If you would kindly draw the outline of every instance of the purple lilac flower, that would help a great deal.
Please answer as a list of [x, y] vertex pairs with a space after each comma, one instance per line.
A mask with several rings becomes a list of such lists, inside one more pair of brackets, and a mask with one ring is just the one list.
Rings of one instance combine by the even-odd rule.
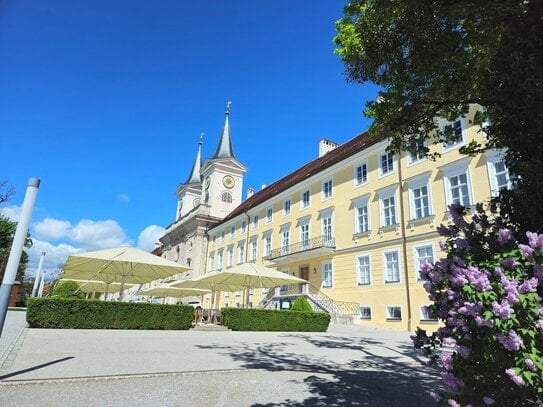
[[462, 238], [457, 238], [455, 241], [455, 245], [458, 250], [466, 250], [470, 248], [469, 244], [467, 240]]
[[492, 289], [487, 273], [484, 270], [480, 271], [477, 267], [469, 266], [465, 274], [471, 284], [478, 290], [483, 292], [488, 291]]
[[508, 269], [512, 269], [514, 267], [519, 265], [520, 263], [515, 259], [511, 257], [508, 258], [503, 260], [502, 259], [501, 264], [502, 266]]
[[443, 337], [442, 342], [445, 345], [455, 346], [456, 344], [456, 340], [454, 338], [450, 337]]
[[515, 370], [512, 368], [508, 368], [510, 369], [506, 369], [505, 372], [511, 379], [514, 383], [518, 385], [522, 385], [523, 384], [523, 380], [521, 376], [516, 375]]
[[486, 327], [491, 328], [494, 326], [494, 322], [491, 320], [486, 320], [479, 316], [475, 316], [475, 321], [478, 327]]
[[499, 304], [495, 301], [492, 302], [492, 306], [494, 314], [496, 314], [500, 319], [505, 320], [509, 319], [513, 313], [514, 312], [510, 305], [506, 300], [501, 300], [503, 301]]
[[448, 237], [450, 234], [449, 228], [442, 224], [441, 224], [437, 227], [437, 231], [440, 236]]
[[539, 320], [536, 324], [535, 327], [541, 331], [543, 334], [543, 320]]
[[451, 407], [461, 407], [461, 403], [460, 405], [456, 400], [452, 399], [448, 399], [448, 406]]
[[531, 260], [533, 259], [533, 255], [534, 249], [528, 245], [520, 244], [518, 246], [524, 258]]
[[451, 371], [453, 367], [453, 362], [451, 354], [450, 354], [446, 352], [442, 352], [440, 356], [441, 366], [442, 364], [443, 369], [447, 371]]
[[427, 293], [430, 293], [432, 289], [432, 283], [430, 281], [426, 281], [423, 283], [423, 287]]
[[422, 279], [427, 279], [428, 275], [432, 270], [433, 266], [432, 265], [430, 262], [423, 262], [425, 263], [421, 264], [419, 272]]
[[504, 275], [501, 279], [502, 286], [503, 286], [507, 294], [506, 297], [507, 302], [511, 304], [518, 304], [519, 302], [517, 287], [518, 287], [518, 282], [515, 280], [508, 280]]
[[458, 378], [453, 374], [449, 372], [441, 372], [440, 374], [443, 381], [445, 385], [449, 387], [454, 391], [460, 391], [464, 386], [464, 382], [459, 378]]
[[497, 239], [497, 240], [500, 245], [504, 245], [508, 243], [512, 238], [512, 233], [510, 230], [506, 229], [499, 229], [498, 233], [499, 235]]
[[486, 405], [491, 405], [495, 403], [495, 400], [493, 398], [486, 396], [484, 398], [483, 396], [483, 401], [485, 404]]
[[526, 280], [519, 286], [518, 290], [521, 294], [522, 293], [536, 292], [539, 281], [536, 277], [532, 277], [532, 278]]
[[529, 243], [530, 247], [535, 248], [533, 249], [539, 248], [543, 248], [543, 235], [539, 235], [536, 233], [531, 232], [527, 232], [526, 235], [528, 238]]
[[462, 345], [456, 347], [456, 350], [460, 356], [464, 358], [464, 359], [468, 358], [469, 354], [470, 354], [471, 350], [469, 347]]
[[499, 333], [496, 334], [496, 338], [505, 349], [509, 351], [518, 351], [523, 344], [522, 340], [515, 331], [511, 329], [506, 337]]
[[465, 315], [475, 316], [478, 315], [482, 308], [482, 304], [479, 300], [476, 304], [468, 302], [464, 302], [464, 304], [462, 307], [458, 308], [458, 313]]
[[534, 362], [530, 359], [525, 359], [524, 363], [528, 369], [532, 371], [536, 371], [537, 369]]
[[439, 241], [439, 244], [438, 242], [441, 251], [446, 251], [447, 249], [446, 243], [443, 241]]

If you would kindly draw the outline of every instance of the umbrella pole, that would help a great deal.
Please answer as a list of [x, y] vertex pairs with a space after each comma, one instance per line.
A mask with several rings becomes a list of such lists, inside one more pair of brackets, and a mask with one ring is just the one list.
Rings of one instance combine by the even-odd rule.
[[120, 302], [122, 302], [123, 298], [124, 289], [125, 281], [125, 277], [126, 276], [122, 275], [120, 288], [119, 301]]
[[106, 288], [105, 293], [104, 300], [107, 301], [107, 299], [109, 292], [109, 283], [106, 283]]

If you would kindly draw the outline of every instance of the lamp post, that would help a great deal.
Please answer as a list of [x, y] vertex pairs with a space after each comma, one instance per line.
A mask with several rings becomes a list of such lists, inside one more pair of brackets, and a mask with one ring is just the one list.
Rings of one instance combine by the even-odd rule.
[[34, 205], [37, 197], [38, 188], [40, 184], [40, 180], [36, 178], [30, 178], [27, 187], [21, 211], [20, 217], [13, 240], [11, 249], [3, 280], [0, 289], [0, 337], [2, 332], [8, 308], [9, 300], [12, 288], [13, 287], [24, 243], [28, 230]]
[[35, 277], [35, 279], [31, 296], [34, 297], [37, 295], [37, 292], [40, 281], [43, 264], [44, 258], [46, 254], [46, 252], [42, 252], [41, 255], [39, 262], [38, 268]]

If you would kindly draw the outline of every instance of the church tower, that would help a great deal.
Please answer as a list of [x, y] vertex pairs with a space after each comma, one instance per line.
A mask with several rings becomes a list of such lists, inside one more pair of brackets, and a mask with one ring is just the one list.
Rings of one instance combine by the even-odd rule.
[[183, 217], [195, 207], [199, 206], [202, 193], [202, 188], [201, 167], [202, 163], [201, 154], [203, 134], [202, 132], [199, 140], [197, 153], [191, 171], [187, 180], [178, 186], [176, 193], [178, 200], [177, 206], [176, 221]]
[[222, 219], [242, 203], [243, 177], [247, 169], [243, 164], [236, 159], [233, 149], [229, 123], [230, 109], [231, 102], [227, 102], [224, 126], [215, 152], [211, 159], [206, 160], [203, 165], [201, 171], [203, 185], [201, 198], [201, 202], [209, 207], [210, 212], [210, 216]]

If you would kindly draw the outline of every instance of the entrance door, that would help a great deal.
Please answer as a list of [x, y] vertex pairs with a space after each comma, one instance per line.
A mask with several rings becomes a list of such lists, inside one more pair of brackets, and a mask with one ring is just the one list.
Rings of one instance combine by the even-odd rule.
[[[309, 279], [309, 266], [301, 266], [299, 270], [300, 278], [301, 278], [308, 281]], [[299, 284], [299, 293], [304, 293], [306, 289], [306, 284]]]

